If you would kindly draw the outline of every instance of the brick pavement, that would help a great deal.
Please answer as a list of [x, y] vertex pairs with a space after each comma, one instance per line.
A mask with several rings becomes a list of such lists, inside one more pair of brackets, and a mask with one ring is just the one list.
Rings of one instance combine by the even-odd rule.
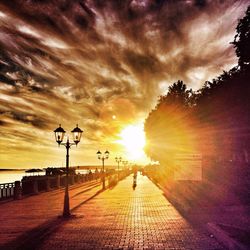
[[208, 235], [201, 229], [193, 228], [181, 215], [166, 199], [163, 195], [161, 190], [156, 186], [145, 176], [138, 175], [138, 185], [134, 191], [132, 187], [132, 176], [128, 177], [112, 189], [108, 189], [74, 210], [75, 217], [62, 222], [62, 224], [47, 234], [36, 248], [40, 250], [57, 249], [200, 249], [204, 250], [209, 249], [223, 249], [223, 247], [213, 238]]
[[[23, 242], [28, 241], [29, 243], [31, 237], [35, 237], [53, 226], [61, 224], [58, 216], [62, 214], [64, 195], [64, 188], [54, 190], [27, 197], [23, 199], [8, 202], [0, 204], [0, 249], [16, 249]], [[82, 202], [99, 193], [101, 186], [100, 180], [70, 186], [69, 191], [71, 208], [77, 207]], [[21, 247], [19, 249], [27, 249]]]

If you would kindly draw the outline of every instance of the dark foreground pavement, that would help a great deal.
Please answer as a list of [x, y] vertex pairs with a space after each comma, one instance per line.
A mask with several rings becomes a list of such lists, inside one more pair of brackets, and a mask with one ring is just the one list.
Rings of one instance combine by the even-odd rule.
[[[64, 188], [42, 193], [18, 200], [0, 203], [0, 250], [11, 249], [20, 249], [24, 250], [29, 249], [34, 249], [43, 239], [48, 233], [54, 230], [62, 224], [63, 220], [57, 216], [62, 214], [64, 194]], [[71, 209], [76, 208], [101, 192], [101, 184], [99, 180], [97, 181], [92, 181], [72, 186], [69, 189]]]
[[36, 239], [30, 240], [30, 244], [26, 245], [39, 249], [124, 249], [200, 249], [204, 250], [209, 249], [223, 249], [223, 247], [217, 242], [215, 238], [209, 236], [206, 232], [201, 229], [192, 227], [181, 215], [166, 199], [160, 189], [156, 186], [145, 176], [138, 175], [137, 187], [133, 191], [132, 184], [132, 176], [128, 177], [113, 188], [101, 193], [86, 203], [81, 205], [73, 212], [74, 216], [70, 219], [61, 221], [60, 225], [45, 233], [45, 237], [40, 238], [41, 240], [35, 244]]

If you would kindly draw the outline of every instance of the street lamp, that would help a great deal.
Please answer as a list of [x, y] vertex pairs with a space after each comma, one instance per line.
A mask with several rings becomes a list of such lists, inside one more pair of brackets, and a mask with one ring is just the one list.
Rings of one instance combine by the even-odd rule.
[[103, 189], [105, 189], [105, 178], [104, 165], [104, 161], [109, 158], [109, 151], [106, 150], [104, 153], [104, 155], [102, 155], [102, 154], [99, 149], [97, 153], [98, 159], [102, 160], [102, 175]]
[[69, 194], [68, 190], [68, 186], [69, 180], [68, 181], [69, 175], [69, 150], [72, 145], [76, 145], [80, 142], [81, 136], [83, 131], [78, 127], [78, 125], [71, 131], [73, 138], [74, 143], [69, 142], [69, 136], [67, 139], [66, 143], [63, 143], [64, 136], [66, 132], [61, 126], [60, 124], [58, 128], [54, 130], [56, 142], [57, 142], [59, 146], [63, 144], [66, 148], [66, 174], [65, 193], [64, 200], [63, 217], [67, 218], [68, 217], [70, 216]]
[[121, 160], [122, 162], [122, 157], [115, 157], [115, 159], [118, 164], [118, 180], [119, 178], [119, 167]]

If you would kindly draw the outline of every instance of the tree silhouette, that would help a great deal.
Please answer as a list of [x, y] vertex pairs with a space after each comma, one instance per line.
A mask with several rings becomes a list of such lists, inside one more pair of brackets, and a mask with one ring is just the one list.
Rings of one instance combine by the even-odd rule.
[[157, 104], [155, 109], [151, 111], [146, 120], [144, 128], [147, 136], [148, 144], [149, 145], [146, 149], [147, 154], [153, 159], [159, 161], [164, 164], [173, 162], [173, 158], [175, 153], [181, 152], [185, 152], [190, 146], [194, 140], [190, 137], [192, 137], [191, 129], [190, 128], [192, 124], [191, 113], [192, 108], [191, 101], [193, 95], [192, 90], [188, 90], [185, 84], [181, 81], [176, 81], [178, 82], [174, 83], [169, 87], [167, 95], [160, 97]]
[[190, 89], [188, 90], [186, 85], [180, 80], [178, 80], [178, 81], [169, 86], [167, 95], [161, 96], [160, 97], [158, 102], [158, 106], [159, 105], [163, 103], [168, 104], [174, 104], [177, 106], [184, 106], [182, 107], [188, 106], [192, 106], [192, 99], [193, 93], [192, 89]]
[[[239, 20], [236, 31], [237, 31], [233, 44], [236, 49], [236, 54], [239, 58], [239, 65], [226, 72], [226, 70], [219, 76], [211, 81], [205, 82], [202, 88], [196, 92], [187, 89], [186, 85], [182, 81], [178, 81], [170, 86], [166, 95], [160, 97], [155, 109], [150, 112], [145, 122], [145, 129], [148, 145], [145, 152], [153, 159], [159, 161], [167, 166], [171, 161], [176, 153], [190, 152], [194, 151], [198, 148], [202, 153], [204, 157], [212, 158], [216, 161], [220, 161], [228, 164], [233, 161], [238, 161], [237, 167], [244, 162], [250, 162], [250, 87], [249, 83], [250, 75], [250, 7], [248, 7], [245, 17]], [[224, 168], [220, 165], [212, 170], [219, 171]], [[216, 175], [221, 176], [218, 172]]]
[[236, 54], [239, 58], [239, 66], [243, 68], [246, 66], [250, 66], [250, 19], [250, 5], [247, 9], [246, 14], [242, 19], [240, 19], [236, 29], [237, 34], [235, 36], [234, 42], [232, 43], [236, 49]]

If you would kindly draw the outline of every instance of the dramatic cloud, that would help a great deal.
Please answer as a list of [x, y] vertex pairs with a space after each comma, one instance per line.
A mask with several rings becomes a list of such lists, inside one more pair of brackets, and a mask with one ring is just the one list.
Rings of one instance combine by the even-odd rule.
[[114, 156], [120, 148], [115, 143], [120, 130], [130, 124], [141, 122], [154, 105], [159, 95], [166, 93], [167, 87], [180, 78], [190, 87], [197, 89], [206, 81], [235, 65], [237, 61], [231, 42], [234, 38], [238, 18], [243, 16], [249, 2], [248, 0], [233, 1], [211, 0], [181, 0], [177, 1], [167, 0], [80, 0], [76, 1], [64, 0], [37, 1], [33, 0], [2, 0], [0, 4], [0, 102], [1, 166], [25, 166], [62, 164], [62, 149], [57, 149], [51, 131], [60, 123], [69, 131], [77, 122], [84, 131], [83, 140], [80, 151], [76, 152], [73, 164], [80, 164], [96, 163], [95, 152], [98, 148], [103, 149], [109, 148]]

